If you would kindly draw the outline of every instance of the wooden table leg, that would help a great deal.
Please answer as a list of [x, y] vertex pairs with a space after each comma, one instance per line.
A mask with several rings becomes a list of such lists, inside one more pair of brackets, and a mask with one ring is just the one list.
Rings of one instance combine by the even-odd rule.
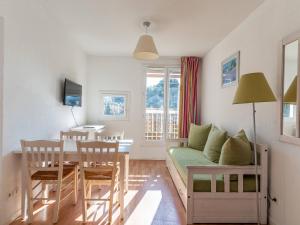
[[25, 159], [24, 155], [22, 155], [21, 170], [22, 168], [21, 175], [21, 195], [22, 200], [21, 205], [21, 215], [24, 221], [25, 219], [26, 221], [27, 215], [26, 198], [27, 198], [26, 193], [26, 175], [27, 177], [26, 170]]
[[120, 175], [119, 179], [120, 189], [119, 197], [120, 207], [120, 219], [123, 220], [124, 218], [124, 196], [125, 192], [124, 187], [125, 171], [125, 155], [127, 154], [121, 154], [120, 157]]
[[129, 154], [126, 154], [124, 155], [125, 159], [125, 169], [124, 167], [125, 171], [123, 172], [125, 172], [124, 176], [125, 180], [124, 186], [125, 184], [124, 190], [126, 194], [128, 191], [129, 174]]

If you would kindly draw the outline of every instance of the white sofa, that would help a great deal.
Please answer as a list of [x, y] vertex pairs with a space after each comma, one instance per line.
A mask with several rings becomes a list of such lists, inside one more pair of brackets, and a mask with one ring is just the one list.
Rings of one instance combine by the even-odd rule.
[[[166, 160], [166, 164], [181, 199], [186, 210], [187, 224], [198, 223], [254, 223], [257, 221], [256, 200], [255, 188], [253, 192], [244, 192], [243, 188], [244, 186], [244, 175], [251, 175], [255, 174], [255, 165], [243, 166], [221, 166], [217, 164], [215, 165], [200, 165], [186, 166], [187, 174], [186, 180], [183, 179], [175, 165], [168, 148]], [[259, 190], [260, 216], [262, 224], [267, 224], [267, 202], [268, 180], [268, 146], [257, 144], [257, 150], [259, 154], [259, 161], [258, 172], [260, 177]], [[210, 175], [210, 191], [202, 192], [193, 191], [194, 180], [193, 175], [204, 174]], [[187, 139], [169, 141], [168, 147], [180, 146], [187, 147]], [[237, 186], [236, 192], [231, 192], [230, 175], [238, 175]], [[218, 192], [216, 177], [222, 174], [224, 187], [222, 192]]]

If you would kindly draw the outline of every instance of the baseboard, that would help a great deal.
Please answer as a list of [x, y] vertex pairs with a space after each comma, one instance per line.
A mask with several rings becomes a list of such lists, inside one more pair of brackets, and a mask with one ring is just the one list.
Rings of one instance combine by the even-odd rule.
[[166, 160], [166, 158], [164, 157], [141, 157], [135, 156], [137, 157], [133, 156], [130, 156], [129, 159], [132, 160]]
[[164, 161], [167, 159], [155, 158], [129, 158], [130, 161]]

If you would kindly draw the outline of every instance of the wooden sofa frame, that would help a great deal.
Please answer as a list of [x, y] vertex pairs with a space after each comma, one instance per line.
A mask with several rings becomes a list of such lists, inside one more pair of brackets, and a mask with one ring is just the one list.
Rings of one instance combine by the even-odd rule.
[[[255, 174], [255, 165], [245, 166], [187, 166], [188, 172], [188, 176], [187, 185], [185, 185], [181, 178], [168, 153], [166, 153], [166, 164], [176, 188], [186, 210], [187, 224], [200, 223], [257, 223], [256, 198], [256, 192], [243, 192], [243, 175], [250, 175]], [[258, 169], [258, 173], [260, 176], [260, 190], [259, 194], [260, 208], [260, 218], [262, 224], [267, 224], [267, 202], [268, 180], [268, 149], [266, 145], [257, 144], [257, 150], [260, 156]], [[193, 174], [206, 174], [211, 175], [211, 192], [193, 192]], [[238, 175], [238, 192], [230, 192], [230, 174]], [[216, 192], [216, 175], [223, 174], [224, 176], [224, 192]], [[178, 140], [173, 140], [168, 143], [168, 147], [174, 147], [174, 143], [180, 144], [180, 146], [187, 146], [187, 139], [180, 139]]]

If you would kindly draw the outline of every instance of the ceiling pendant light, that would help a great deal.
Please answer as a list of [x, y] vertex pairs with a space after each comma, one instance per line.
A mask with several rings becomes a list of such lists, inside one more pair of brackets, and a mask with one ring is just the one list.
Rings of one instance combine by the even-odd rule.
[[148, 34], [148, 28], [149, 28], [151, 24], [149, 21], [146, 21], [142, 23], [145, 28], [145, 34], [141, 36], [140, 37], [138, 41], [137, 45], [133, 54], [134, 58], [138, 59], [139, 60], [153, 60], [158, 58], [159, 56], [154, 42], [152, 36]]

